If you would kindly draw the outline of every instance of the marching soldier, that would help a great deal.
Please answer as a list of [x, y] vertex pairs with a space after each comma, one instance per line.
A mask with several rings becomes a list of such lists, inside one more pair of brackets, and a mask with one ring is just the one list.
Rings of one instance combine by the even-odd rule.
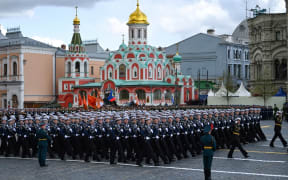
[[235, 147], [238, 147], [241, 152], [245, 158], [248, 158], [249, 157], [248, 154], [243, 148], [240, 142], [240, 134], [241, 136], [240, 131], [241, 119], [239, 116], [238, 119], [237, 117], [233, 126], [233, 135], [232, 135], [230, 151], [229, 150], [228, 158], [233, 158], [233, 154]]
[[121, 142], [121, 138], [123, 135], [124, 130], [123, 129], [121, 126], [122, 120], [121, 122], [121, 117], [116, 117], [116, 122], [112, 130], [111, 144], [110, 159], [110, 164], [118, 164], [115, 162], [116, 152], [118, 152], [118, 162], [122, 162], [126, 161], [124, 156], [123, 147]]
[[0, 126], [0, 132], [1, 144], [0, 151], [0, 155], [4, 155], [2, 154], [6, 153], [7, 149], [7, 138], [6, 134], [7, 126], [7, 116], [3, 116], [2, 119]]
[[274, 135], [270, 143], [270, 147], [274, 147], [274, 141], [275, 141], [277, 137], [279, 137], [284, 147], [287, 147], [287, 140], [286, 142], [282, 135], [281, 131], [283, 119], [282, 118], [282, 113], [283, 112], [279, 111], [277, 112], [276, 113], [275, 118]]

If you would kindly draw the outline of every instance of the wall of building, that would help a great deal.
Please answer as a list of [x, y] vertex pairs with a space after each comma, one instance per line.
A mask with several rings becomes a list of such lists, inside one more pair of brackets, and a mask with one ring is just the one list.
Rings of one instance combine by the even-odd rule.
[[[286, 14], [282, 13], [278, 14], [268, 14], [260, 15], [254, 18], [248, 19], [248, 25], [250, 30], [249, 35], [251, 41], [249, 45], [250, 51], [251, 66], [250, 69], [251, 79], [250, 84], [255, 87], [260, 82], [261, 84], [264, 79], [268, 83], [272, 83], [276, 88], [283, 87], [287, 92], [287, 84], [288, 78], [287, 63], [288, 59], [287, 50], [287, 18], [288, 18]], [[276, 64], [277, 60], [281, 64], [286, 64], [284, 68], [277, 68]], [[280, 78], [276, 76], [280, 71], [283, 76], [286, 72], [286, 77], [282, 77]]]
[[65, 77], [65, 57], [57, 57], [56, 60], [56, 93], [58, 96], [58, 89], [59, 85], [58, 82], [59, 78]]
[[[104, 65], [105, 63], [105, 61], [103, 60], [90, 59], [89, 64], [89, 74], [90, 78], [95, 78], [96, 83], [97, 82], [100, 82], [100, 67]], [[91, 67], [93, 67], [94, 71], [92, 75]]]
[[[209, 96], [208, 99], [207, 104], [210, 105], [257, 105], [264, 106], [264, 98], [262, 97], [229, 97], [229, 102], [227, 101], [227, 97], [219, 97]], [[267, 97], [265, 101], [266, 101], [266, 106], [270, 106], [274, 107], [274, 104], [278, 105], [276, 106], [282, 109], [283, 107], [283, 105], [286, 101], [286, 97]]]
[[26, 102], [47, 102], [51, 101], [54, 99], [53, 92], [53, 58], [54, 54], [39, 54], [25, 53], [24, 58], [26, 62], [24, 64], [24, 91], [25, 95], [24, 100]]

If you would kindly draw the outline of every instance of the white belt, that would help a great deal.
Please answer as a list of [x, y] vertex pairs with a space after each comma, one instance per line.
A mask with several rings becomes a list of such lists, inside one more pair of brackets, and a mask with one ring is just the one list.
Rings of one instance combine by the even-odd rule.
[[145, 137], [146, 140], [150, 140], [150, 137]]
[[121, 138], [117, 136], [116, 139], [117, 140], [119, 140]]
[[177, 133], [177, 135], [180, 135], [180, 133]]
[[128, 139], [129, 137], [130, 136], [125, 136], [125, 139]]
[[159, 139], [159, 136], [154, 137], [157, 139]]
[[102, 138], [102, 135], [97, 136], [100, 138]]
[[76, 137], [80, 136], [78, 135], [80, 134], [75, 134]]
[[132, 136], [135, 138], [138, 136], [134, 135]]
[[89, 136], [89, 139], [94, 139], [94, 136]]

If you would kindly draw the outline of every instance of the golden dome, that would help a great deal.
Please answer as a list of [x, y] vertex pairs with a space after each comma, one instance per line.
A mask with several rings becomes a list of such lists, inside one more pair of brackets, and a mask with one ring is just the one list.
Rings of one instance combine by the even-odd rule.
[[80, 25], [80, 19], [78, 17], [78, 10], [77, 12], [78, 8], [77, 6], [75, 7], [76, 11], [76, 16], [73, 21], [73, 25]]
[[76, 16], [73, 21], [73, 25], [80, 25], [80, 18], [79, 20], [78, 16]]
[[145, 24], [149, 25], [149, 22], [147, 20], [147, 16], [140, 10], [139, 5], [139, 0], [137, 2], [137, 9], [131, 14], [129, 18], [129, 22], [126, 24]]

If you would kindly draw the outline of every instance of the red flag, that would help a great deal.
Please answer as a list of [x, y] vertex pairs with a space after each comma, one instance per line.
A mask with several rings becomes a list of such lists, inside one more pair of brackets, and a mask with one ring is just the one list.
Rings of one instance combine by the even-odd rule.
[[79, 106], [83, 105], [82, 98], [80, 94], [78, 94], [78, 106]]
[[95, 110], [96, 108], [96, 99], [97, 101], [96, 97], [95, 97], [88, 95], [88, 105], [94, 108]]
[[86, 109], [88, 109], [85, 96], [83, 98], [84, 109], [88, 110]]

